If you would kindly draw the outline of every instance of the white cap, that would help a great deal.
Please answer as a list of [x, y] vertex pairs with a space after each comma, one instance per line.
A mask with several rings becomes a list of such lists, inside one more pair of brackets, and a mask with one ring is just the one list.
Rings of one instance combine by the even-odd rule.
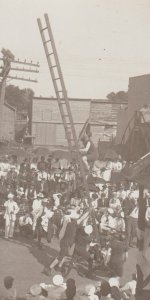
[[37, 196], [37, 198], [42, 198], [40, 199], [44, 198], [44, 197], [43, 193], [39, 193]]
[[42, 201], [44, 203], [48, 203], [48, 201], [49, 203], [48, 198], [43, 198]]
[[34, 296], [36, 296], [40, 295], [42, 290], [40, 285], [38, 284], [34, 284], [34, 285], [30, 287], [30, 294]]
[[58, 274], [59, 275], [55, 275], [52, 280], [54, 285], [59, 286], [63, 284], [64, 280], [62, 276]]
[[16, 166], [15, 165], [11, 165], [10, 168], [11, 169], [16, 169]]
[[87, 225], [87, 227], [86, 225], [84, 229], [85, 233], [90, 234], [93, 232], [93, 228], [92, 225]]
[[96, 288], [93, 284], [89, 284], [85, 286], [85, 293], [87, 296], [91, 296], [95, 294], [96, 290]]
[[119, 281], [119, 277], [113, 277], [109, 279], [109, 283], [111, 287], [115, 286], [119, 288], [120, 284]]
[[124, 217], [124, 212], [120, 212], [122, 213], [120, 214], [123, 219]]
[[78, 219], [80, 215], [78, 214], [77, 214], [76, 210], [71, 210], [71, 214], [68, 216], [72, 219]]
[[13, 199], [14, 197], [15, 196], [11, 193], [8, 194], [8, 199]]

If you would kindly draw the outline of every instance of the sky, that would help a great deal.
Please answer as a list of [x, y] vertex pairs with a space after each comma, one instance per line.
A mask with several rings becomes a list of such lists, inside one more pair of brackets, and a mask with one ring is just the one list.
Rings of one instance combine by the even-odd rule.
[[[34, 90], [36, 96], [43, 96], [44, 97], [55, 96], [43, 46], [37, 23], [37, 18], [40, 18], [44, 28], [44, 13], [48, 13], [64, 78], [67, 91], [69, 97], [106, 99], [107, 94], [113, 91], [117, 92], [121, 90], [127, 91], [128, 87], [129, 77], [131, 77], [150, 73], [150, 0], [46, 0], [0, 0], [0, 46], [11, 50], [16, 59], [39, 62], [40, 66], [39, 70], [39, 74], [31, 74], [30, 78], [36, 78], [39, 83], [32, 83], [13, 80], [8, 80], [7, 84], [13, 84], [23, 88], [30, 88]], [[27, 73], [18, 73], [20, 76], [29, 77]]]

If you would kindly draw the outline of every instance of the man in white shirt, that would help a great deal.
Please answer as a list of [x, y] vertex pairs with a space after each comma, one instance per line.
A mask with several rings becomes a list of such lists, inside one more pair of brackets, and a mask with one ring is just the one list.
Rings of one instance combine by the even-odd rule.
[[32, 226], [33, 232], [35, 231], [37, 220], [42, 214], [43, 212], [42, 200], [44, 197], [42, 193], [40, 193], [37, 195], [37, 199], [34, 200], [32, 206], [33, 223]]
[[135, 206], [131, 212], [128, 218], [127, 223], [127, 240], [128, 246], [135, 247], [134, 243], [133, 242], [134, 240], [137, 236], [138, 219], [139, 208], [138, 207], [137, 199], [134, 199], [135, 202]]
[[5, 212], [4, 216], [5, 222], [5, 238], [7, 239], [8, 237], [13, 238], [14, 232], [14, 228], [16, 219], [16, 215], [19, 211], [19, 208], [17, 204], [14, 200], [14, 195], [10, 193], [8, 195], [8, 200], [4, 202]]
[[109, 232], [115, 228], [115, 220], [113, 216], [112, 217], [113, 213], [113, 210], [111, 208], [107, 208], [109, 209], [106, 209], [102, 217], [101, 218], [100, 227], [100, 231], [103, 232]]

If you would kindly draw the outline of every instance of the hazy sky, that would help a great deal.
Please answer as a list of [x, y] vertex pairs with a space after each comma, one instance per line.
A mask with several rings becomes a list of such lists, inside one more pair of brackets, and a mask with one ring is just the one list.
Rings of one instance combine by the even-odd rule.
[[[108, 93], [112, 91], [127, 90], [129, 77], [150, 73], [150, 0], [0, 0], [0, 43], [1, 47], [8, 48], [15, 54], [16, 59], [24, 60], [25, 59], [40, 63], [40, 74], [34, 74], [30, 77], [38, 79], [38, 83], [24, 83], [14, 80], [7, 82], [21, 87], [29, 87], [34, 90], [36, 96], [47, 96], [54, 95], [53, 89], [44, 51], [37, 23], [38, 16], [44, 21], [43, 13], [48, 13], [56, 44], [59, 56], [67, 90], [70, 97], [105, 98]], [[24, 76], [28, 76], [27, 72]]]

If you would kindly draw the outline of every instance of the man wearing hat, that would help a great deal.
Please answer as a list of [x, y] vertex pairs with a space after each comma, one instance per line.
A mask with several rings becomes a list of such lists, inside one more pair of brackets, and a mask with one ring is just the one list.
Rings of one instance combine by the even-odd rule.
[[88, 263], [88, 272], [91, 272], [93, 263], [93, 255], [90, 251], [90, 247], [93, 246], [91, 242], [92, 242], [93, 237], [92, 232], [93, 234], [93, 229], [92, 225], [88, 225], [84, 226], [80, 226], [77, 231], [75, 245], [75, 247], [72, 259], [68, 272], [71, 270], [72, 265], [76, 263], [76, 262], [79, 257], [85, 259]]
[[5, 212], [4, 216], [5, 222], [5, 238], [7, 239], [8, 237], [13, 238], [15, 222], [16, 220], [16, 215], [19, 211], [19, 208], [17, 204], [14, 200], [14, 195], [10, 193], [8, 195], [8, 200], [4, 202]]
[[32, 228], [34, 233], [36, 227], [37, 219], [42, 215], [43, 211], [42, 200], [44, 197], [45, 196], [41, 193], [40, 192], [37, 196], [37, 197], [33, 202], [32, 207], [33, 223]]
[[59, 266], [61, 269], [63, 265], [66, 260], [66, 257], [71, 256], [73, 255], [75, 244], [75, 240], [77, 228], [77, 220], [79, 217], [79, 215], [75, 212], [77, 211], [72, 210], [69, 215], [66, 215], [66, 217], [63, 222], [62, 228], [59, 234], [60, 240], [60, 249], [59, 256], [53, 261], [52, 262], [48, 269], [44, 269], [44, 271], [47, 275], [51, 274], [51, 272], [54, 268], [55, 266], [59, 264]]
[[108, 208], [108, 209], [106, 208], [102, 217], [101, 216], [100, 231], [104, 233], [110, 232], [110, 231], [115, 228], [115, 220], [113, 216], [114, 211], [113, 210], [112, 208]]
[[53, 261], [52, 262], [48, 269], [44, 269], [44, 272], [48, 275], [50, 275], [55, 266], [59, 264], [59, 266], [61, 269], [68, 256], [72, 257], [72, 256], [74, 252], [76, 237], [77, 229], [79, 224], [84, 220], [86, 213], [80, 217], [80, 215], [75, 211], [77, 210], [70, 210], [70, 214], [66, 215], [63, 222], [62, 228], [59, 234], [60, 240], [60, 249], [59, 256]]

